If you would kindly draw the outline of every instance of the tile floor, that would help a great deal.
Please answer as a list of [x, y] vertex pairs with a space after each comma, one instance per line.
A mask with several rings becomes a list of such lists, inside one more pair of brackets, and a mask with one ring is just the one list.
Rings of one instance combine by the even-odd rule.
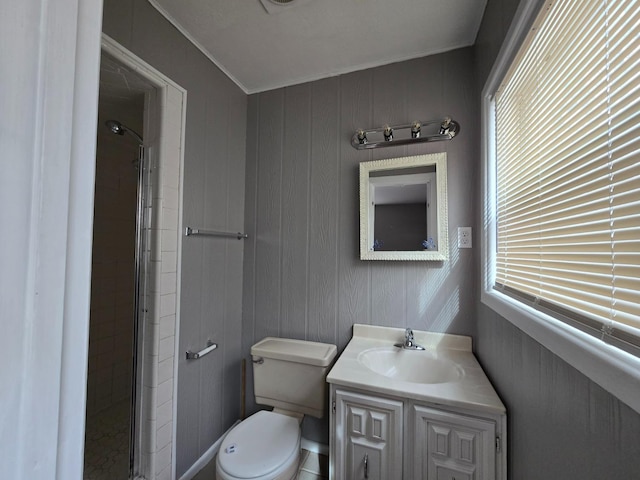
[[[328, 479], [328, 457], [312, 452], [303, 449], [301, 455], [300, 467], [298, 471], [297, 480], [324, 480]], [[195, 476], [193, 480], [215, 480], [215, 458], [207, 465]]]
[[130, 402], [125, 400], [87, 419], [85, 439], [84, 480], [126, 480], [129, 476], [129, 424]]
[[[128, 478], [129, 470], [129, 401], [123, 401], [87, 420], [85, 451], [84, 480], [124, 480]], [[303, 449], [301, 453], [300, 465], [296, 480], [328, 480], [328, 457]], [[195, 476], [193, 480], [215, 480], [215, 458]]]

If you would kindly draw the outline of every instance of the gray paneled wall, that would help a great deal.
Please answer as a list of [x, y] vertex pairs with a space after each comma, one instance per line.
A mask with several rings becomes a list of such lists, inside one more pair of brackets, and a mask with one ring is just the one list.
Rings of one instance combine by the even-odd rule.
[[[640, 478], [640, 415], [627, 406], [501, 317], [478, 302], [476, 317], [478, 321], [475, 339], [476, 354], [507, 407], [509, 423], [508, 442], [508, 459], [509, 478], [529, 480], [559, 480], [572, 479], [591, 480]], [[489, 0], [475, 49], [479, 93], [488, 75], [519, 2], [515, 0]], [[476, 226], [480, 221], [480, 213], [478, 209]], [[482, 204], [479, 194], [477, 204]]]
[[583, 480], [640, 479], [640, 415], [501, 317], [483, 305], [479, 305], [476, 354], [506, 406], [508, 413], [508, 470], [510, 479], [541, 480], [577, 479]]
[[[187, 90], [187, 109], [183, 203], [183, 225], [219, 230], [240, 231], [244, 229], [244, 198], [247, 96], [155, 10], [148, 2], [135, 0], [104, 0], [103, 31]], [[175, 357], [178, 364], [177, 419], [177, 457], [176, 468], [178, 478], [212, 445], [239, 416], [241, 343], [242, 273], [243, 243], [237, 240], [191, 237], [183, 240], [182, 253], [179, 347]], [[220, 348], [200, 360], [187, 363], [181, 351], [203, 348], [207, 338], [217, 342]]]
[[[368, 323], [471, 335], [474, 331], [475, 275], [473, 251], [457, 249], [457, 227], [474, 225], [476, 176], [478, 172], [477, 137], [477, 114], [472, 49], [468, 48], [250, 96], [248, 108], [245, 229], [252, 235], [245, 245], [243, 303], [243, 355], [248, 356], [250, 345], [268, 335], [335, 343], [342, 350], [350, 338], [353, 323]], [[448, 155], [450, 261], [443, 262], [366, 262], [359, 260], [358, 164], [363, 161], [445, 151]], [[462, 124], [461, 134], [452, 141], [358, 152], [350, 146], [350, 137], [357, 128], [370, 128], [439, 118], [450, 115]], [[306, 420], [304, 436], [326, 442], [326, 423]], [[247, 396], [249, 411], [255, 409], [250, 375]]]

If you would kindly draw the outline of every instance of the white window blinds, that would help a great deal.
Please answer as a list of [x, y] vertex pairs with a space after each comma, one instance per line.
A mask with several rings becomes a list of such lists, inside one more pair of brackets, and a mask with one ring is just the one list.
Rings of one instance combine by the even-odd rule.
[[530, 300], [531, 304], [618, 337], [640, 346], [640, 2], [633, 0], [559, 0], [547, 2], [495, 96], [497, 173], [497, 234], [496, 287]]

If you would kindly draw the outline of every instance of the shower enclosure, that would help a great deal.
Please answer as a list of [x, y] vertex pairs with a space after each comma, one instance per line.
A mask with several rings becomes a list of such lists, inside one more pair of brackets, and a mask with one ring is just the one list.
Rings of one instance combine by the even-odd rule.
[[[126, 92], [114, 83], [109, 75], [121, 68], [104, 58], [101, 76], [97, 142], [90, 327], [89, 360], [87, 391], [84, 480], [126, 480], [137, 476], [136, 460], [140, 454], [141, 404], [142, 385], [141, 376], [141, 357], [146, 295], [145, 266], [149, 253], [145, 246], [145, 199], [150, 198], [147, 163], [142, 137], [136, 130], [141, 131], [145, 109], [145, 93], [149, 87], [141, 84], [138, 89], [131, 89], [131, 78], [126, 83]], [[111, 115], [119, 115], [119, 120], [112, 120]]]
[[[109, 480], [167, 478], [174, 476], [173, 454], [175, 443], [176, 376], [178, 364], [177, 347], [179, 315], [182, 172], [187, 91], [103, 34], [100, 75], [95, 188], [94, 242], [86, 407], [85, 463], [84, 476], [85, 480], [105, 478]], [[139, 148], [142, 138], [145, 146], [143, 157]]]

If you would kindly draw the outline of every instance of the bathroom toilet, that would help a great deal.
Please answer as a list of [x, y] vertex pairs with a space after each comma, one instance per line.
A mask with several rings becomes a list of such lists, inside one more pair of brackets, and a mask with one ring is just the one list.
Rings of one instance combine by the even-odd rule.
[[216, 475], [218, 480], [292, 480], [297, 473], [300, 455], [301, 432], [300, 427], [304, 414], [319, 418], [323, 417], [327, 398], [326, 375], [337, 352], [336, 345], [290, 339], [267, 337], [251, 347], [254, 377], [254, 394], [258, 404], [274, 407], [273, 411], [259, 411], [234, 427], [222, 441], [216, 460]]

